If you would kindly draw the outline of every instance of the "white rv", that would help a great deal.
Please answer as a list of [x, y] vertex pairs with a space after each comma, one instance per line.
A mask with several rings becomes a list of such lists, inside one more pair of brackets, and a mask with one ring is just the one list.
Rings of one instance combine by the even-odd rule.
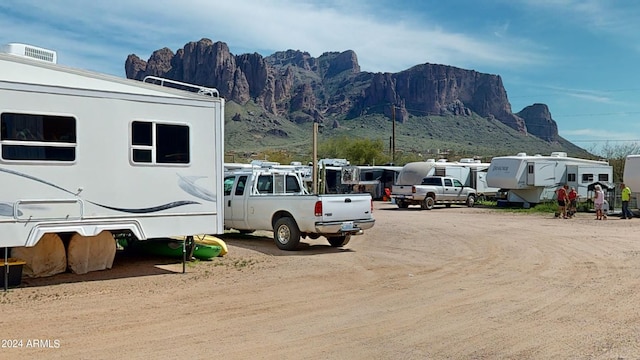
[[625, 160], [625, 163], [623, 173], [623, 181], [631, 190], [633, 194], [633, 198], [637, 199], [640, 195], [640, 155], [628, 155]]
[[459, 179], [465, 186], [473, 188], [476, 190], [478, 198], [494, 197], [499, 190], [499, 188], [488, 186], [486, 179], [490, 163], [484, 163], [479, 160], [468, 158], [463, 158], [456, 162], [449, 162], [445, 160], [439, 160], [435, 163], [430, 175], [437, 176], [451, 177]]
[[390, 192], [397, 177], [403, 167], [390, 165], [373, 166], [365, 165], [350, 165], [341, 167], [341, 184], [346, 185], [351, 187], [349, 192], [353, 193], [360, 192], [369, 192], [374, 200], [380, 200], [387, 197], [387, 191]]
[[565, 184], [575, 188], [579, 195], [581, 200], [586, 200], [588, 193], [587, 185], [597, 182], [611, 182], [613, 178], [613, 168], [605, 161], [600, 161], [568, 157], [565, 152], [554, 152], [549, 156], [543, 156], [539, 155], [529, 156], [524, 153], [520, 153], [514, 156], [493, 157], [486, 178], [488, 186], [495, 187], [508, 192], [508, 201], [513, 202], [534, 204], [555, 199], [555, 190], [560, 186]]
[[477, 194], [478, 198], [494, 197], [500, 188], [489, 187], [486, 181], [486, 175], [491, 163], [483, 163], [478, 160], [468, 158], [464, 158], [454, 162], [449, 162], [445, 159], [441, 159], [436, 162], [433, 158], [423, 162], [414, 162], [406, 164], [398, 176], [396, 184], [401, 185], [412, 185], [421, 184], [423, 178], [429, 176], [451, 177], [458, 179], [464, 186], [474, 188]]
[[[200, 94], [174, 88], [64, 67], [56, 64], [39, 49], [40, 60], [30, 59], [28, 53], [14, 54], [0, 53], [0, 247], [33, 247], [46, 234], [77, 234], [88, 237], [107, 231], [113, 233], [130, 233], [139, 239], [200, 234], [223, 233], [223, 147], [224, 102], [215, 89], [196, 87]], [[25, 49], [24, 46], [11, 46], [4, 49]]]

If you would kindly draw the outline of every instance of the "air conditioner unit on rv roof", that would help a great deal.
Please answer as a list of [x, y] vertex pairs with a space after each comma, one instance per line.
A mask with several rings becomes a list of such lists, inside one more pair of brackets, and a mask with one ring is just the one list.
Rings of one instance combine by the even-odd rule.
[[11, 44], [3, 45], [2, 52], [9, 54], [15, 55], [52, 63], [57, 63], [57, 54], [55, 51], [42, 48], [30, 45], [18, 43], [9, 43]]

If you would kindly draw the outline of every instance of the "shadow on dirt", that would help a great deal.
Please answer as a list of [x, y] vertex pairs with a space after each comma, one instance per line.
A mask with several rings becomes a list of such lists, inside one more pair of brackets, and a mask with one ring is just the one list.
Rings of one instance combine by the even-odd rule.
[[[90, 272], [85, 274], [76, 274], [69, 271], [51, 276], [36, 278], [30, 278], [23, 275], [20, 287], [31, 287], [46, 286], [65, 283], [74, 283], [92, 281], [99, 281], [146, 276], [172, 274], [180, 274], [182, 269], [181, 259], [152, 255], [148, 255], [135, 252], [118, 250], [111, 269]], [[168, 267], [175, 268], [175, 271], [166, 268]]]
[[274, 256], [302, 256], [354, 252], [348, 248], [348, 244], [344, 247], [331, 247], [325, 238], [321, 237], [317, 239], [302, 238], [296, 250], [291, 251], [281, 250], [277, 247], [272, 237], [259, 232], [252, 234], [243, 234], [232, 232], [217, 236], [229, 245], [255, 251]]

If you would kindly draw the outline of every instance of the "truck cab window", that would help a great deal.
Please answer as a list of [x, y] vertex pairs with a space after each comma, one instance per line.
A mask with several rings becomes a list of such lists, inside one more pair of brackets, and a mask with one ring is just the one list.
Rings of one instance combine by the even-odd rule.
[[444, 179], [444, 185], [447, 186], [453, 186], [451, 179]]
[[422, 185], [433, 185], [437, 186], [441, 185], [441, 182], [440, 178], [435, 178], [427, 177], [422, 180]]
[[245, 187], [247, 178], [247, 176], [240, 176], [238, 179], [236, 187], [235, 192], [234, 194], [240, 196], [244, 194]]
[[296, 177], [292, 176], [287, 176], [286, 179], [286, 192], [289, 193], [298, 193], [301, 191], [299, 183]]
[[257, 188], [258, 192], [262, 194], [269, 194], [273, 193], [273, 176], [271, 175], [261, 175], [258, 177]]
[[229, 176], [224, 178], [224, 195], [226, 196], [231, 195], [232, 190], [234, 182], [235, 182], [235, 176]]

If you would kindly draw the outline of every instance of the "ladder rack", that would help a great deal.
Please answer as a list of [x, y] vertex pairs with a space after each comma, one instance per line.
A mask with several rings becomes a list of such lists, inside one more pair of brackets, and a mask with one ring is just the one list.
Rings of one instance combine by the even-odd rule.
[[204, 95], [214, 97], [219, 97], [219, 93], [217, 89], [213, 88], [209, 88], [197, 85], [181, 82], [174, 80], [164, 78], [155, 76], [146, 76], [143, 80], [143, 82], [148, 83], [159, 83], [160, 86], [165, 86], [165, 83], [175, 85], [194, 90], [197, 90], [197, 94]]

